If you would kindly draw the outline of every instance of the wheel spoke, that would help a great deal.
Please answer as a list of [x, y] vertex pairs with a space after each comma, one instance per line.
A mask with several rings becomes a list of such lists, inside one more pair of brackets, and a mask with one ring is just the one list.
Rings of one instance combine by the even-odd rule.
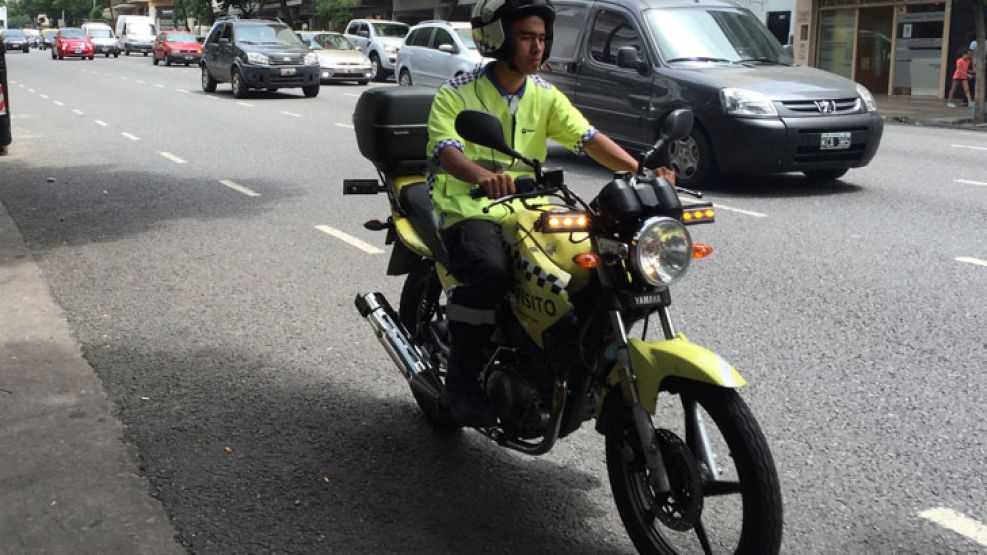
[[735, 481], [708, 481], [703, 483], [703, 493], [704, 497], [708, 497], [726, 495], [740, 494], [741, 490], [740, 483]]
[[698, 539], [703, 549], [704, 554], [708, 555], [712, 555], [712, 550], [704, 527], [700, 519], [696, 524], [694, 529], [696, 533]]

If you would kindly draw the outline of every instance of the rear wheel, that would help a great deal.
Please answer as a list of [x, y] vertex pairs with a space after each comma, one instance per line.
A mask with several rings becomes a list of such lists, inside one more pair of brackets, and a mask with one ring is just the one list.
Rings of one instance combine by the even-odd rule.
[[320, 85], [313, 85], [309, 86], [306, 86], [302, 88], [304, 96], [308, 98], [312, 98], [318, 96], [320, 91], [321, 87]]
[[667, 165], [675, 171], [678, 185], [688, 188], [701, 188], [712, 183], [717, 174], [717, 169], [711, 146], [708, 138], [701, 128], [694, 127], [688, 136], [677, 141], [670, 142], [666, 148], [666, 155]]
[[[436, 382], [443, 383], [448, 357], [448, 331], [442, 289], [433, 262], [423, 260], [409, 273], [402, 289], [398, 313], [402, 322], [413, 338], [425, 353], [437, 373]], [[413, 395], [420, 408], [432, 426], [441, 430], [455, 430], [462, 427], [453, 420], [444, 398], [435, 398], [411, 388]]]
[[399, 76], [398, 84], [401, 86], [412, 86], [413, 84], [412, 78], [409, 71], [406, 69], [402, 69]]
[[[684, 380], [666, 380], [671, 395], [661, 394], [657, 414], [661, 424], [669, 427], [654, 430], [671, 486], [670, 495], [660, 495], [652, 484], [637, 431], [630, 413], [617, 398], [611, 407], [610, 419], [606, 436], [606, 463], [616, 506], [627, 531], [639, 552], [666, 555], [699, 552], [770, 554], [779, 553], [782, 534], [782, 502], [776, 470], [764, 436], [749, 409], [735, 390]], [[700, 427], [706, 431], [706, 442], [701, 441], [696, 431]], [[713, 453], [711, 459], [694, 455], [703, 452]]]
[[201, 85], [204, 92], [211, 93], [216, 90], [217, 82], [209, 74], [207, 69], [204, 64], [201, 68]]

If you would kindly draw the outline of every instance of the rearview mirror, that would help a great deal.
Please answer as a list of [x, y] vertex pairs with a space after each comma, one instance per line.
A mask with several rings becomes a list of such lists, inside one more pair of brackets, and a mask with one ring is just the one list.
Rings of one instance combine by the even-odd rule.
[[633, 46], [625, 46], [618, 49], [617, 56], [617, 63], [618, 67], [636, 70], [639, 74], [643, 76], [647, 75], [650, 69], [647, 62], [641, 59], [639, 49]]
[[497, 118], [485, 112], [473, 110], [462, 110], [455, 120], [455, 128], [458, 134], [470, 142], [492, 148], [506, 154], [514, 156], [515, 152], [506, 142], [503, 136], [503, 128]]
[[226, 38], [220, 38], [218, 42], [220, 46], [228, 46], [230, 43], [230, 39]]
[[694, 115], [692, 109], [677, 109], [670, 113], [664, 121], [660, 132], [661, 138], [667, 141], [673, 141], [682, 139], [689, 135], [693, 127], [694, 121]]
[[447, 44], [442, 44], [438, 46], [438, 50], [439, 50], [446, 53], [454, 54], [456, 53], [456, 49], [454, 45], [446, 43]]

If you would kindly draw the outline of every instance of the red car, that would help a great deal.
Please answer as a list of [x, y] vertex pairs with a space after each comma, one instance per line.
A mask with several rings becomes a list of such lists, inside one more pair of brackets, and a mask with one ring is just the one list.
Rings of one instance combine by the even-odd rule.
[[162, 60], [168, 67], [173, 63], [184, 63], [187, 67], [194, 62], [197, 66], [202, 56], [202, 47], [190, 32], [174, 31], [166, 31], [158, 34], [153, 45], [152, 60], [155, 66]]
[[79, 28], [60, 28], [53, 38], [51, 55], [53, 60], [58, 59], [60, 60], [66, 57], [80, 57], [84, 59], [94, 60], [95, 56], [95, 49], [91, 38], [86, 32]]

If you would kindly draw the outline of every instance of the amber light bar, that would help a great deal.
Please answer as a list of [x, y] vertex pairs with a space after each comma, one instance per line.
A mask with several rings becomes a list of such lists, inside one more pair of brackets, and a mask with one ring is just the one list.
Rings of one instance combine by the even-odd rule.
[[590, 227], [590, 219], [588, 215], [582, 212], [547, 212], [540, 215], [538, 230], [545, 233], [585, 231]]
[[715, 221], [715, 211], [711, 205], [704, 206], [700, 206], [684, 207], [681, 219], [682, 223], [686, 225], [690, 225], [704, 223], [711, 223]]

